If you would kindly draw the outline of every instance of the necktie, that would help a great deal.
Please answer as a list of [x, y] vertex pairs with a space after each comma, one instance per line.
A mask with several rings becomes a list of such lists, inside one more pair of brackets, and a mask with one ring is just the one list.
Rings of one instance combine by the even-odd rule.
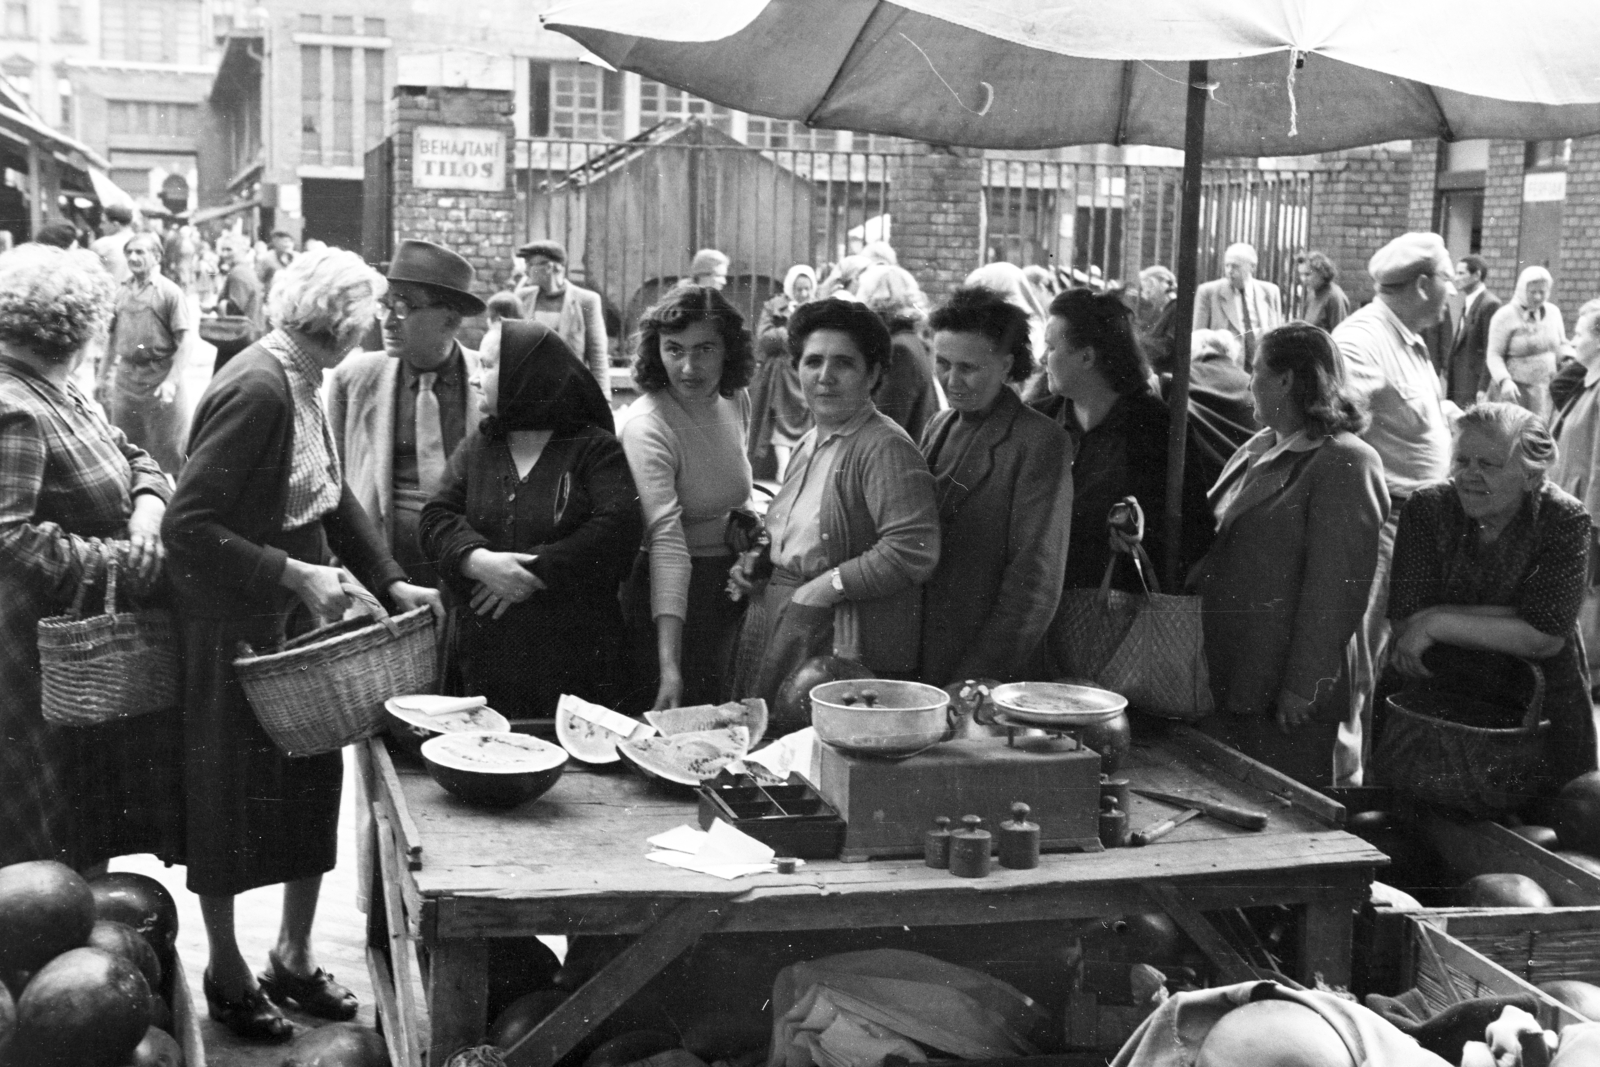
[[415, 430], [419, 488], [424, 495], [432, 496], [442, 484], [447, 460], [443, 438], [439, 402], [433, 388], [438, 375], [434, 372], [426, 372], [419, 375], [415, 411]]
[[1249, 290], [1247, 285], [1239, 294], [1240, 303], [1244, 328], [1243, 342], [1244, 350], [1244, 369], [1248, 371], [1252, 369], [1255, 344], [1253, 320], [1250, 311]]

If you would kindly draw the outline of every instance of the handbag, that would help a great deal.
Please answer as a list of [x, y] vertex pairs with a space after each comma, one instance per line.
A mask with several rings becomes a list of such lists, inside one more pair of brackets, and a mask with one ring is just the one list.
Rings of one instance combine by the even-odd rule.
[[166, 610], [117, 611], [119, 557], [121, 553], [95, 541], [95, 561], [104, 561], [106, 588], [103, 614], [82, 618], [84, 599], [100, 568], [94, 565], [86, 566], [71, 608], [64, 614], [39, 620], [36, 631], [41, 670], [41, 711], [45, 721], [62, 726], [96, 725], [141, 715], [177, 704], [179, 693], [179, 665], [175, 619]]
[[1134, 539], [1130, 548], [1120, 549], [1136, 559], [1145, 593], [1136, 594], [1110, 588], [1118, 555], [1111, 555], [1100, 588], [1067, 590], [1063, 595], [1051, 636], [1060, 671], [1069, 677], [1085, 679], [1125, 696], [1135, 709], [1162, 717], [1194, 722], [1213, 712], [1213, 703], [1204, 651], [1201, 597], [1161, 594], [1154, 566], [1142, 544]]

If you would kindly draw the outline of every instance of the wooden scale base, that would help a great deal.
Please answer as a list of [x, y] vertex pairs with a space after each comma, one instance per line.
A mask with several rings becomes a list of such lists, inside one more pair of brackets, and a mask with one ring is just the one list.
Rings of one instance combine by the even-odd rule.
[[924, 851], [924, 836], [939, 815], [949, 816], [955, 829], [966, 814], [981, 815], [998, 843], [1000, 822], [1009, 819], [1013, 803], [1020, 801], [1031, 806], [1030, 820], [1040, 826], [1042, 851], [1101, 851], [1098, 835], [1100, 756], [1069, 735], [1018, 734], [1015, 730], [1011, 736], [951, 741], [900, 761], [853, 756], [821, 743], [819, 793], [843, 815], [847, 825], [841, 860], [856, 861], [886, 857], [921, 857]]

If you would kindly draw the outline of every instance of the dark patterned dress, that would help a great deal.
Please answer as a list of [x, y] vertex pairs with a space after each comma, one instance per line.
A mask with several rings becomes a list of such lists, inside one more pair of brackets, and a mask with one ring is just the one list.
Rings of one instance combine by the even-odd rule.
[[1439, 483], [1417, 490], [1406, 503], [1398, 522], [1388, 609], [1388, 617], [1396, 623], [1430, 606], [1445, 605], [1513, 607], [1518, 617], [1543, 633], [1566, 638], [1563, 650], [1539, 663], [1545, 673], [1545, 714], [1551, 723], [1548, 751], [1552, 771], [1561, 783], [1596, 767], [1596, 728], [1588, 690], [1585, 652], [1575, 623], [1584, 592], [1591, 520], [1577, 499], [1547, 482], [1526, 496], [1521, 510], [1493, 543], [1480, 544], [1477, 523], [1466, 515], [1451, 484]]
[[[170, 488], [156, 461], [125, 438], [71, 383], [61, 389], [24, 363], [0, 356], [0, 635], [0, 865], [51, 857], [81, 867], [118, 854], [151, 851], [165, 855], [178, 818], [177, 751], [179, 728], [175, 709], [105, 726], [61, 728], [48, 725], [42, 718], [36, 627], [39, 620], [68, 608], [87, 567], [100, 570], [94, 538], [125, 547], [134, 496], [146, 492], [168, 500]], [[98, 584], [85, 606], [86, 612], [102, 611]]]

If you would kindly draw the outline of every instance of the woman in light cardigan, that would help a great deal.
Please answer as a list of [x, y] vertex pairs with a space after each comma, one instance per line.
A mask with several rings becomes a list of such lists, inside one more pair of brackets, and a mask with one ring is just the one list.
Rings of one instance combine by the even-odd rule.
[[1548, 298], [1553, 284], [1550, 272], [1542, 266], [1530, 266], [1520, 273], [1513, 299], [1498, 310], [1490, 320], [1486, 359], [1486, 366], [1491, 379], [1488, 399], [1514, 402], [1548, 420], [1552, 412], [1550, 384], [1556, 373], [1559, 352], [1568, 343], [1560, 310]]
[[[735, 696], [761, 696], [771, 703], [789, 671], [803, 658], [795, 649], [843, 651], [858, 657], [876, 675], [909, 677], [918, 667], [923, 585], [933, 573], [939, 557], [940, 528], [931, 472], [908, 434], [875, 407], [871, 395], [891, 355], [890, 335], [878, 316], [859, 303], [829, 298], [803, 306], [790, 321], [789, 339], [803, 391], [816, 423], [794, 452], [782, 487], [766, 515], [775, 570], [770, 581], [758, 586], [736, 565], [729, 574], [735, 586], [760, 601], [746, 618], [741, 659], [751, 665], [746, 677], [736, 680]], [[793, 729], [807, 724], [775, 721], [776, 729]]]
[[634, 377], [644, 393], [620, 435], [640, 496], [646, 527], [644, 549], [624, 592], [638, 677], [655, 677], [654, 709], [718, 702], [744, 604], [731, 600], [724, 586], [734, 555], [724, 536], [730, 511], [748, 503], [753, 485], [745, 444], [751, 419], [750, 397], [744, 388], [753, 374], [752, 343], [741, 316], [718, 290], [697, 286], [679, 286], [642, 317]]

